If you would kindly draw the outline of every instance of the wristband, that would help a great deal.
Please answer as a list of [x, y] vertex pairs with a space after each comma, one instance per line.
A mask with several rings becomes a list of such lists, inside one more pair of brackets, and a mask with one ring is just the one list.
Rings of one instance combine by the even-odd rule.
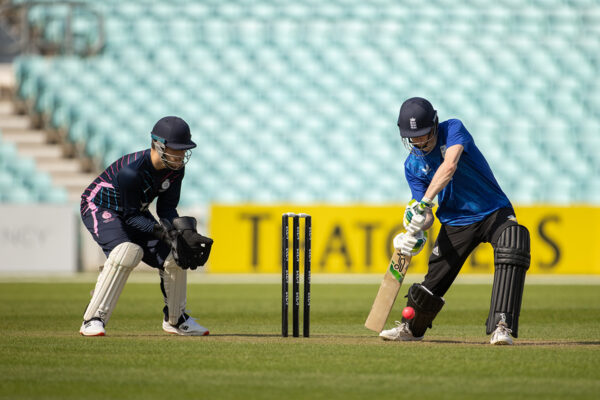
[[422, 214], [426, 209], [429, 209], [433, 207], [433, 200], [430, 199], [426, 197], [423, 197], [421, 201], [418, 206], [418, 207]]

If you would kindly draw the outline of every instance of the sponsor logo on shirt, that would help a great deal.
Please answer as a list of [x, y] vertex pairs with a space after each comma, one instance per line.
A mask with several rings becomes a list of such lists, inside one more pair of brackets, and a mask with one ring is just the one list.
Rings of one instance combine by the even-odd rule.
[[427, 163], [425, 166], [426, 167], [420, 168], [422, 169], [420, 170], [426, 174], [428, 174], [431, 170], [431, 169]]
[[446, 145], [442, 145], [441, 147], [440, 145], [440, 149], [442, 157], [443, 158], [445, 158], [445, 155], [447, 147]]
[[170, 186], [170, 180], [166, 179], [168, 180], [163, 181], [161, 185], [161, 189], [163, 190], [167, 190]]

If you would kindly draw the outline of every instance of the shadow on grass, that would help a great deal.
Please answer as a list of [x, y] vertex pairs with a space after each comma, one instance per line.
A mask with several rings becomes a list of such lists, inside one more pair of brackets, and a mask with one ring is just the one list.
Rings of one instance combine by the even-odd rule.
[[[542, 340], [538, 341], [524, 340], [522, 341], [515, 338], [514, 346], [585, 346], [600, 346], [600, 341], [554, 341]], [[451, 344], [474, 345], [490, 346], [489, 341], [475, 341], [451, 339], [430, 339], [422, 341], [425, 343], [436, 344]]]
[[[292, 341], [300, 340], [309, 342], [320, 343], [355, 344], [366, 344], [379, 345], [383, 344], [394, 345], [410, 344], [414, 346], [449, 345], [476, 346], [490, 346], [489, 340], [475, 340], [452, 338], [426, 338], [421, 341], [412, 342], [392, 341], [384, 341], [377, 337], [370, 336], [348, 335], [314, 334], [307, 338], [301, 336], [296, 338], [291, 336], [283, 337], [279, 334], [275, 333], [212, 333], [207, 336], [182, 336], [160, 332], [140, 332], [136, 333], [132, 332], [118, 332], [107, 336], [115, 338], [146, 338], [150, 339], [175, 338], [184, 338], [188, 337], [205, 338], [206, 340], [229, 341], [233, 341], [237, 340], [247, 342], [255, 339], [258, 341], [280, 339]], [[514, 346], [551, 346], [564, 347], [587, 346], [600, 346], [600, 341], [594, 340], [587, 341], [583, 340], [575, 340], [571, 341], [567, 340], [523, 340], [515, 339]], [[74, 336], [72, 333], [66, 336]]]
[[514, 344], [528, 346], [546, 345], [569, 346], [600, 346], [600, 341], [522, 341], [518, 341]]
[[281, 337], [281, 335], [275, 334], [251, 334], [245, 333], [247, 334], [233, 333], [219, 333], [215, 334], [212, 334], [209, 336], [214, 337], [250, 337], [261, 338], [274, 338]]

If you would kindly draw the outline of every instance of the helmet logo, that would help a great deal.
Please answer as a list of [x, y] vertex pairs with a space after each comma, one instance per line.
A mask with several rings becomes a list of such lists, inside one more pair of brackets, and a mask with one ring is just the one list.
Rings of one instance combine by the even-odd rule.
[[410, 127], [412, 130], [416, 130], [417, 129], [417, 125], [416, 120], [414, 117], [411, 117], [409, 121], [410, 121]]

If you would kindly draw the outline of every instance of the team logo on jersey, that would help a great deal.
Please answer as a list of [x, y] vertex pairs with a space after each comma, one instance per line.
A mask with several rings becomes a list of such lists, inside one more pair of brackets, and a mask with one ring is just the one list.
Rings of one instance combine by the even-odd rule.
[[423, 173], [428, 174], [431, 170], [431, 169], [427, 163], [425, 166], [426, 167], [421, 168], [422, 172], [425, 172]]
[[170, 182], [167, 178], [167, 180], [163, 181], [161, 185], [161, 187], [163, 190], [167, 190], [170, 186]]
[[109, 223], [115, 220], [115, 216], [110, 212], [109, 211], [105, 211], [101, 214], [103, 221], [101, 222], [105, 223]]
[[409, 121], [410, 123], [410, 127], [412, 130], [416, 130], [417, 129], [417, 125], [416, 120], [413, 116], [412, 119], [411, 117]]
[[442, 145], [441, 147], [440, 145], [440, 149], [442, 157], [443, 158], [445, 158], [445, 155], [447, 147], [446, 145]]

